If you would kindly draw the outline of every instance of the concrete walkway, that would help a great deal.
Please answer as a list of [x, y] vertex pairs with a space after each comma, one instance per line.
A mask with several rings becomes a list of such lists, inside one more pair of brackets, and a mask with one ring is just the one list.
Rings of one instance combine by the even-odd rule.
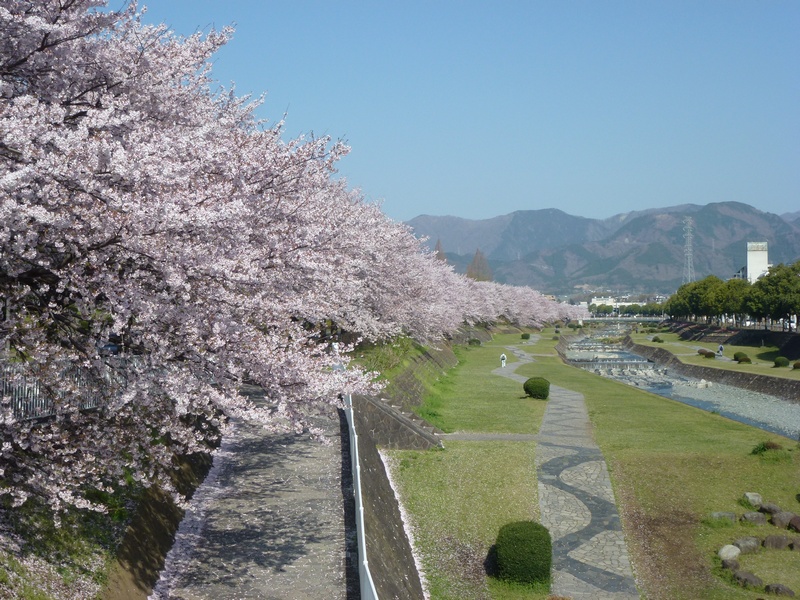
[[259, 425], [242, 421], [236, 423], [234, 432], [224, 440], [211, 472], [192, 499], [151, 600], [320, 600], [344, 600], [358, 597], [357, 573], [354, 569], [355, 533], [345, 513], [353, 510], [346, 499], [352, 497], [352, 481], [349, 477], [349, 452], [341, 437], [340, 417], [332, 407], [328, 415], [315, 419], [313, 424], [323, 429], [330, 442], [326, 444], [305, 434], [267, 435]]
[[[541, 522], [549, 529], [553, 540], [553, 593], [577, 600], [638, 600], [639, 596], [636, 589], [605, 460], [592, 437], [590, 423], [582, 394], [551, 385], [549, 400], [537, 439], [536, 461]], [[523, 383], [527, 378], [514, 372], [516, 368], [535, 359], [520, 347], [514, 346], [506, 349], [519, 360], [492, 372]]]

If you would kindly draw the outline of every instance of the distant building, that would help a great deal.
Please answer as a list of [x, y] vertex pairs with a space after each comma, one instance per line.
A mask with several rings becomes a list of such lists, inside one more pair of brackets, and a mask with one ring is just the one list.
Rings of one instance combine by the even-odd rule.
[[611, 307], [615, 313], [619, 313], [622, 309], [634, 303], [626, 301], [628, 297], [624, 296], [619, 298], [615, 297], [593, 297], [590, 303], [596, 306], [606, 305]]
[[752, 284], [761, 277], [767, 274], [769, 268], [768, 253], [768, 242], [747, 242], [747, 279]]
[[603, 304], [613, 306], [617, 305], [617, 299], [614, 297], [592, 297], [590, 303], [598, 306]]
[[732, 279], [746, 279], [752, 284], [761, 277], [767, 274], [768, 270], [771, 265], [768, 260], [768, 242], [747, 242], [747, 264], [739, 269], [733, 276]]

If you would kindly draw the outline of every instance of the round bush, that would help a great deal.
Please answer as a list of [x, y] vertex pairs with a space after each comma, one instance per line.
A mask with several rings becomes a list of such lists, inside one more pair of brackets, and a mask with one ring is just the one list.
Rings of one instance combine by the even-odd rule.
[[714, 359], [716, 355], [714, 352], [708, 351], [703, 355], [703, 357], [709, 359]]
[[468, 345], [473, 346], [479, 346], [481, 345], [481, 341], [479, 339], [475, 338], [470, 338], [468, 341]]
[[532, 521], [522, 521], [506, 524], [500, 529], [496, 543], [496, 550], [498, 574], [500, 579], [526, 584], [541, 582], [549, 582], [552, 559], [552, 541], [548, 530], [540, 524]]
[[559, 340], [560, 338], [560, 336], [558, 335], [554, 335], [552, 339], [555, 340]]
[[525, 332], [527, 333], [521, 333], [521, 339], [527, 340], [530, 339], [530, 333]]
[[745, 356], [738, 360], [738, 363], [743, 364], [751, 364], [752, 362], [752, 360], [747, 356]]
[[777, 367], [788, 367], [790, 363], [789, 359], [785, 357], [781, 356], [779, 356], [775, 358], [774, 362], [774, 366]]
[[800, 361], [796, 361], [793, 365], [793, 369], [797, 369], [800, 370]]
[[547, 399], [549, 395], [550, 383], [548, 380], [540, 377], [532, 377], [525, 381], [523, 388], [526, 394], [531, 397], [539, 399]]
[[747, 353], [740, 351], [734, 352], [733, 359], [738, 362], [742, 358], [747, 357]]

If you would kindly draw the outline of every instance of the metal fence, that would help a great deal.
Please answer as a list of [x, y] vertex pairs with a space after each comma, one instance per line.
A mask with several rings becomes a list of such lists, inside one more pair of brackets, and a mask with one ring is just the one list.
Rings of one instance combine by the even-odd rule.
[[22, 365], [10, 363], [0, 363], [0, 396], [3, 408], [11, 413], [15, 421], [32, 420], [54, 416], [59, 410], [67, 410], [67, 396], [66, 389], [71, 388], [76, 391], [80, 401], [70, 403], [69, 408], [80, 410], [88, 410], [100, 407], [107, 401], [107, 395], [101, 390], [101, 386], [106, 390], [124, 387], [124, 377], [119, 369], [103, 365], [99, 378], [88, 369], [68, 363], [56, 367], [61, 383], [59, 390], [47, 389], [38, 377], [31, 373]]

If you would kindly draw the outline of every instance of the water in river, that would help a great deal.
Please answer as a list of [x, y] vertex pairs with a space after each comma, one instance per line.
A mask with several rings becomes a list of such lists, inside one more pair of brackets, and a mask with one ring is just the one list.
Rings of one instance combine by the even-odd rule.
[[778, 397], [726, 385], [687, 378], [627, 351], [618, 345], [585, 338], [571, 345], [566, 354], [567, 358], [575, 364], [595, 373], [698, 408], [771, 432], [797, 439], [800, 434], [800, 405]]

